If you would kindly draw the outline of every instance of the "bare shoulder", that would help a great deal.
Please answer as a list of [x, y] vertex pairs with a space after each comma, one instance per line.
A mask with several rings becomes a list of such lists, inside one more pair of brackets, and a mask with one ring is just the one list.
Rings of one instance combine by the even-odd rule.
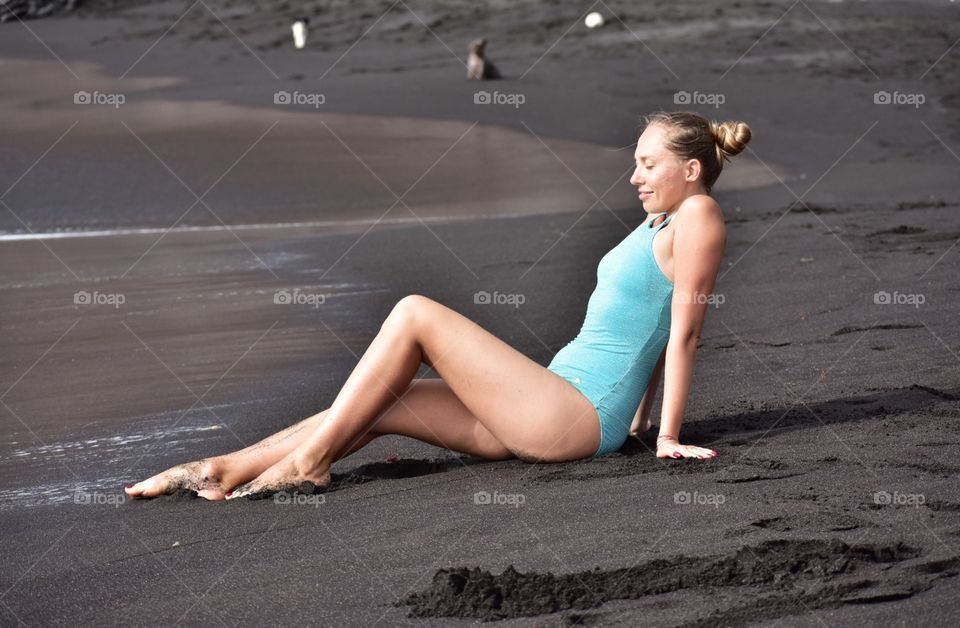
[[694, 222], [708, 224], [718, 223], [723, 226], [723, 216], [721, 208], [712, 197], [702, 194], [696, 194], [685, 198], [678, 208], [677, 213], [678, 217], [685, 223]]
[[679, 230], [697, 234], [698, 237], [710, 239], [717, 238], [725, 241], [726, 231], [722, 210], [712, 197], [702, 194], [695, 194], [683, 200], [676, 213]]

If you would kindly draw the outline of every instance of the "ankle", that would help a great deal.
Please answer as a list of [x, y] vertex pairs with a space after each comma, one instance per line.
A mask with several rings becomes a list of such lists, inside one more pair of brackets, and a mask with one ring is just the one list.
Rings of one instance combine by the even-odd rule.
[[297, 470], [303, 473], [308, 474], [325, 473], [331, 465], [329, 458], [328, 452], [324, 451], [320, 452], [306, 451], [298, 451], [293, 454], [293, 461]]
[[224, 455], [211, 458], [205, 458], [198, 461], [199, 464], [197, 473], [200, 484], [214, 483], [220, 483], [223, 479], [225, 473], [229, 466]]

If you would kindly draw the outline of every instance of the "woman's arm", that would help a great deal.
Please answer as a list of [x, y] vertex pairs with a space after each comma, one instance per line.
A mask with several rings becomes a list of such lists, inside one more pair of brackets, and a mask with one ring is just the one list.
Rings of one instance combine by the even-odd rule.
[[657, 457], [710, 457], [717, 454], [713, 450], [680, 444], [679, 435], [690, 389], [696, 350], [708, 306], [708, 297], [712, 294], [725, 246], [726, 234], [721, 209], [711, 198], [705, 195], [696, 195], [685, 200], [678, 211], [673, 240], [674, 289], [671, 307], [671, 330], [665, 353], [665, 383], [657, 450]]
[[638, 436], [648, 430], [650, 426], [649, 418], [663, 372], [666, 348], [663, 350], [651, 375], [646, 391], [633, 420], [630, 430], [630, 434], [634, 436]]

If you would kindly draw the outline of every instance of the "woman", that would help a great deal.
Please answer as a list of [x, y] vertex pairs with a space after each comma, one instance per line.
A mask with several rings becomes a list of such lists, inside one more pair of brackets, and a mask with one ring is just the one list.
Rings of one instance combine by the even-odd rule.
[[[399, 300], [329, 408], [238, 452], [180, 465], [125, 489], [129, 497], [149, 497], [188, 488], [209, 499], [235, 498], [252, 494], [327, 486], [332, 463], [356, 451], [383, 434], [402, 434], [448, 449], [492, 460], [518, 458], [530, 462], [565, 461], [601, 455], [620, 449], [630, 434], [637, 435], [650, 428], [649, 414], [661, 376], [665, 383], [656, 456], [663, 458], [710, 458], [716, 451], [680, 443], [678, 439], [691, 381], [697, 343], [724, 249], [726, 234], [721, 209], [709, 195], [726, 159], [742, 151], [752, 135], [747, 124], [736, 122], [714, 123], [690, 111], [648, 115], [634, 155], [635, 170], [629, 182], [637, 188], [648, 219], [603, 257], [581, 332], [544, 368], [455, 311], [425, 297], [414, 294]], [[441, 379], [414, 379], [421, 362], [433, 367]]]

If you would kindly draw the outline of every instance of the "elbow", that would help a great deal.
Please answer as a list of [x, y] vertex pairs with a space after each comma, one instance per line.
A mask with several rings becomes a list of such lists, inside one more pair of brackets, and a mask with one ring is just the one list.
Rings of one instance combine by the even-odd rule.
[[689, 351], [695, 351], [700, 339], [700, 334], [699, 330], [692, 328], [685, 328], [683, 329], [676, 329], [672, 330], [668, 341], [670, 345]]

